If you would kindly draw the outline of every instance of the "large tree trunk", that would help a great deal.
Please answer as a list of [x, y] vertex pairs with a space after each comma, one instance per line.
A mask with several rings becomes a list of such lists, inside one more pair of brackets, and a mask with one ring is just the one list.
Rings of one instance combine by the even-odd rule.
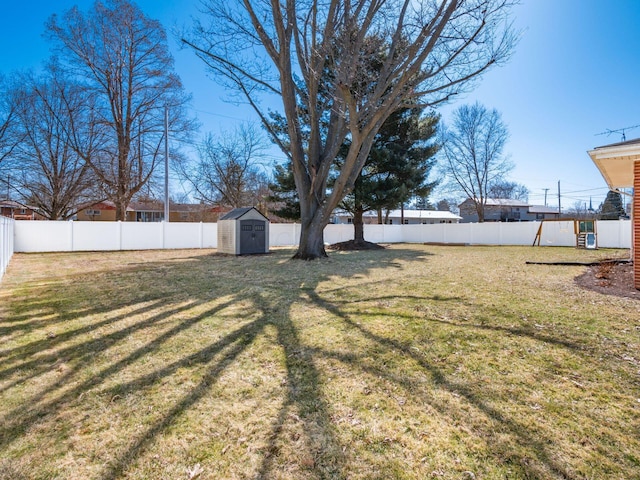
[[119, 192], [113, 200], [116, 210], [116, 221], [126, 221], [127, 219], [126, 213], [130, 202], [131, 202], [132, 194], [125, 192], [122, 188], [118, 188]]
[[481, 203], [477, 203], [476, 205], [476, 209], [478, 216], [478, 222], [480, 223], [484, 223], [485, 219], [485, 209], [484, 211], [485, 206]]
[[328, 222], [323, 221], [322, 216], [317, 214], [313, 216], [311, 222], [301, 223], [301, 235], [298, 249], [293, 258], [304, 260], [312, 260], [327, 257], [324, 245], [324, 240], [323, 231]]
[[127, 203], [123, 201], [117, 201], [113, 203], [115, 203], [116, 211], [116, 221], [126, 221], [126, 217]]
[[360, 206], [356, 206], [353, 213], [354, 239], [354, 243], [357, 245], [363, 245], [365, 242], [364, 235], [363, 208]]

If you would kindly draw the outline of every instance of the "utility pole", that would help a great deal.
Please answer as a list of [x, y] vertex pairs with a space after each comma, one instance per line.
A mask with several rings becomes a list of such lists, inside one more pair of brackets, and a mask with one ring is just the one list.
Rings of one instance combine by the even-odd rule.
[[165, 137], [165, 167], [164, 190], [164, 221], [168, 223], [170, 218], [169, 197], [169, 180], [168, 176], [169, 164], [169, 158], [168, 135], [168, 109], [165, 105], [164, 117]]
[[560, 179], [558, 182], [558, 208], [559, 218], [561, 214], [561, 198]]
[[547, 193], [549, 190], [549, 188], [545, 188], [543, 189], [545, 193], [544, 202], [545, 208], [547, 205]]

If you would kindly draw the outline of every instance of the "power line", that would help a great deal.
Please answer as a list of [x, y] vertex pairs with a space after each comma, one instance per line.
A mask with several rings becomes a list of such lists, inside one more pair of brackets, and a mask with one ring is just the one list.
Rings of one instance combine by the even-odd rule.
[[194, 111], [208, 115], [225, 118], [234, 120], [239, 121], [247, 121], [247, 118], [243, 119], [236, 117], [226, 115], [198, 109], [193, 109]]
[[607, 187], [599, 187], [597, 188], [585, 189], [581, 190], [577, 190], [565, 192], [566, 193], [570, 193], [568, 194], [574, 193], [593, 192], [603, 190], [607, 190], [608, 192], [609, 188]]

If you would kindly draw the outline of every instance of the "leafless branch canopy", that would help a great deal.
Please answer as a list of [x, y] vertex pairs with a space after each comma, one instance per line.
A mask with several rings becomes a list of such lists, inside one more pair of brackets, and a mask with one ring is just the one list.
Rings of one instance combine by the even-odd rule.
[[451, 179], [457, 188], [474, 203], [480, 221], [484, 221], [484, 208], [491, 191], [504, 181], [506, 175], [514, 166], [503, 153], [508, 137], [508, 131], [498, 111], [494, 109], [490, 110], [477, 103], [472, 105], [463, 105], [454, 112], [454, 118], [451, 126], [442, 128], [440, 134], [443, 160], [442, 169], [446, 177]]
[[37, 207], [40, 213], [52, 220], [69, 218], [88, 202], [101, 200], [98, 184], [91, 168], [78, 153], [78, 146], [82, 144], [82, 149], [89, 150], [91, 143], [95, 141], [95, 131], [90, 118], [91, 112], [82, 86], [70, 80], [52, 64], [39, 78], [32, 74], [19, 75], [14, 78], [11, 96], [13, 107], [15, 113], [11, 128], [14, 138], [19, 139], [11, 153], [12, 185], [18, 192], [19, 198], [26, 204]]
[[268, 193], [268, 181], [263, 169], [262, 162], [267, 143], [260, 129], [253, 124], [243, 124], [231, 132], [222, 132], [218, 135], [208, 134], [199, 149], [197, 161], [182, 164], [179, 173], [192, 186], [195, 197], [205, 202], [223, 206], [236, 208], [251, 205], [260, 205]]
[[[213, 75], [252, 106], [268, 128], [267, 113], [260, 103], [268, 93], [281, 97], [283, 113], [287, 120], [290, 154], [300, 198], [304, 238], [305, 224], [317, 217], [317, 224], [328, 221], [331, 211], [351, 188], [365, 161], [377, 130], [393, 111], [406, 106], [435, 106], [472, 87], [474, 79], [492, 66], [508, 59], [516, 39], [507, 17], [514, 0], [272, 0], [248, 0], [229, 2], [225, 0], [203, 0], [203, 19], [196, 24], [191, 35], [182, 39], [207, 65]], [[350, 138], [350, 151], [332, 190], [328, 193], [326, 183], [332, 161], [348, 134]], [[367, 58], [380, 54], [385, 60], [373, 79], [367, 67]], [[298, 107], [305, 105], [304, 117]]]
[[89, 151], [82, 151], [85, 161], [91, 165], [108, 195], [117, 206], [117, 218], [124, 220], [126, 207], [131, 199], [149, 180], [162, 159], [164, 132], [164, 110], [168, 108], [170, 131], [175, 135], [188, 134], [193, 128], [184, 110], [189, 97], [184, 94], [180, 80], [173, 71], [173, 60], [168, 50], [165, 31], [160, 23], [147, 17], [138, 7], [126, 0], [98, 0], [86, 15], [75, 6], [61, 17], [53, 15], [48, 23], [48, 32], [56, 47], [62, 67], [68, 74], [84, 83], [88, 97], [93, 98], [96, 126], [100, 127], [104, 141]]

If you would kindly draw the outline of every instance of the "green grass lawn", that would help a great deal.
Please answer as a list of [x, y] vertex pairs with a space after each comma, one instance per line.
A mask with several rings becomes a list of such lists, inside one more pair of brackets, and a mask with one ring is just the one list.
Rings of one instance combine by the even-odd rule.
[[201, 250], [15, 255], [0, 288], [0, 479], [430, 479], [640, 479], [640, 304], [637, 300], [603, 295], [582, 289], [573, 282], [585, 267], [526, 265], [527, 260], [579, 260], [628, 255], [626, 251], [582, 251], [569, 248], [497, 247], [447, 247], [395, 244], [383, 251], [333, 253], [328, 260], [312, 262], [290, 261], [293, 250], [277, 249], [270, 255], [234, 258]]

